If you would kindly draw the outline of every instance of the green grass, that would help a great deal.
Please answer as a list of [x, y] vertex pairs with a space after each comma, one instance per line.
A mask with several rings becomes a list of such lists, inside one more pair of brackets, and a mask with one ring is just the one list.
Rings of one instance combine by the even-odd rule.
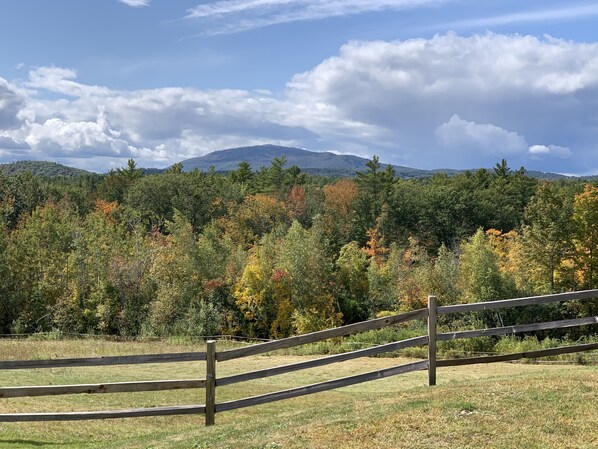
[[[203, 427], [203, 416], [183, 416], [96, 421], [0, 424], [0, 448], [126, 448], [336, 448], [593, 448], [598, 447], [597, 415], [598, 367], [573, 365], [494, 364], [438, 369], [438, 386], [426, 387], [427, 372], [419, 372], [289, 400], [217, 414], [215, 427]], [[204, 363], [180, 363], [116, 367], [74, 368], [0, 372], [1, 386], [65, 384], [138, 380], [195, 378], [204, 376]], [[204, 403], [204, 390], [100, 395], [80, 395], [0, 400], [0, 413], [100, 410]], [[28, 359], [204, 350], [198, 343], [74, 341], [0, 341], [0, 359]], [[384, 368], [409, 361], [401, 358], [365, 358], [305, 371], [218, 388], [217, 395], [219, 402]], [[269, 355], [218, 363], [218, 376], [305, 360], [305, 355]]]

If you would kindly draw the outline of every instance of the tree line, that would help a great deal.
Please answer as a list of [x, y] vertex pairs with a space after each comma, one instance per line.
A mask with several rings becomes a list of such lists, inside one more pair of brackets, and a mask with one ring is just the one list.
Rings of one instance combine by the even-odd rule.
[[[511, 170], [504, 159], [491, 170], [468, 171], [455, 176], [439, 175], [423, 180], [400, 179], [375, 156], [355, 178], [331, 178], [305, 175], [297, 166], [287, 167], [285, 158], [275, 158], [269, 167], [255, 171], [245, 162], [228, 174], [184, 170], [176, 164], [163, 174], [145, 175], [133, 162], [102, 177], [89, 175], [72, 178], [40, 178], [26, 172], [0, 178], [0, 333], [28, 333], [50, 331], [122, 335], [241, 335], [249, 337], [279, 338], [421, 307], [430, 293], [438, 297], [440, 304], [481, 301], [598, 287], [598, 186], [581, 180], [539, 181], [528, 177], [524, 169]], [[596, 301], [575, 305], [532, 308], [502, 314], [490, 313], [475, 317], [487, 325], [506, 325], [532, 321], [597, 314]]]

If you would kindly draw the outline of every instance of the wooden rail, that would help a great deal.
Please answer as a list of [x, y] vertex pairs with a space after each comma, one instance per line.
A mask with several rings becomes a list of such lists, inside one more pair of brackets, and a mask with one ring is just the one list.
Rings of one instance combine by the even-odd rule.
[[468, 358], [440, 360], [437, 361], [438, 366], [448, 367], [453, 366], [459, 366], [475, 364], [491, 363], [513, 361], [528, 358], [538, 358], [594, 350], [598, 349], [598, 343], [593, 343], [591, 344], [587, 344], [538, 350], [522, 352], [523, 353], [504, 354], [492, 356], [488, 356]]
[[145, 355], [119, 356], [88, 358], [54, 359], [44, 360], [23, 360], [4, 361], [0, 362], [0, 370], [34, 369], [47, 368], [80, 367], [103, 366], [133, 364], [168, 363], [177, 362], [200, 361], [206, 360], [206, 352], [193, 352], [191, 353], [149, 354]]
[[421, 361], [367, 373], [310, 385], [247, 398], [238, 400], [221, 403], [216, 405], [217, 412], [230, 410], [262, 404], [301, 396], [357, 384], [365, 382], [415, 371], [427, 369], [428, 364], [427, 360]]
[[205, 380], [174, 380], [154, 381], [90, 384], [85, 384], [54, 386], [35, 386], [13, 387], [4, 387], [0, 388], [0, 398], [30, 397], [73, 394], [92, 394], [115, 393], [156, 391], [203, 388], [205, 385]]
[[464, 331], [445, 333], [441, 333], [437, 335], [437, 339], [443, 341], [467, 338], [504, 335], [527, 332], [546, 330], [575, 327], [594, 324], [598, 324], [598, 315], [592, 317], [573, 319], [524, 325], [519, 325], [485, 329]]
[[139, 417], [162, 416], [201, 414], [205, 413], [204, 405], [188, 405], [190, 406], [160, 407], [124, 410], [81, 412], [43, 413], [38, 413], [28, 414], [24, 413], [6, 414], [0, 414], [0, 422], [31, 422], [54, 421], [69, 421], [86, 420], [109, 419]]
[[[205, 405], [192, 405], [109, 411], [18, 414], [0, 414], [0, 422], [58, 421], [194, 414], [204, 414], [206, 425], [213, 425], [216, 413], [320, 392], [419, 370], [428, 370], [428, 385], [436, 385], [436, 367], [445, 367], [511, 361], [526, 358], [538, 358], [598, 349], [598, 343], [594, 343], [509, 354], [448, 360], [436, 360], [436, 342], [475, 337], [504, 335], [598, 324], [598, 316], [484, 329], [437, 333], [437, 315], [470, 312], [574, 300], [584, 300], [598, 297], [598, 290], [585, 291], [496, 301], [438, 307], [434, 296], [429, 296], [427, 308], [354, 324], [230, 350], [217, 352], [215, 341], [208, 341], [206, 352], [202, 352], [68, 359], [17, 361], [0, 361], [0, 370], [71, 367], [206, 361], [206, 379], [152, 381], [50, 386], [0, 387], [0, 398], [9, 398], [72, 394], [118, 393], [129, 392], [205, 388]], [[427, 335], [353, 351], [271, 368], [248, 372], [218, 379], [216, 375], [216, 363], [243, 357], [251, 356], [390, 326], [427, 317]], [[421, 345], [428, 345], [428, 359], [371, 372], [247, 398], [218, 403], [215, 398], [218, 387], [316, 367]]]
[[323, 366], [330, 364], [349, 360], [398, 350], [427, 344], [428, 340], [428, 336], [422, 336], [409, 339], [345, 353], [337, 354], [320, 358], [277, 367], [269, 368], [245, 373], [217, 379], [216, 386], [223, 386], [255, 379], [268, 377], [300, 370]]
[[421, 318], [426, 318], [428, 314], [428, 309], [420, 309], [414, 311], [357, 323], [353, 324], [321, 331], [306, 334], [240, 348], [219, 352], [217, 354], [217, 361], [224, 361], [247, 356], [261, 354], [281, 349], [285, 349], [338, 337], [379, 329]]
[[517, 307], [531, 305], [536, 305], [573, 300], [580, 300], [598, 298], [598, 289], [592, 290], [537, 296], [513, 299], [474, 303], [453, 305], [438, 307], [437, 312], [439, 314], [469, 312], [502, 308]]

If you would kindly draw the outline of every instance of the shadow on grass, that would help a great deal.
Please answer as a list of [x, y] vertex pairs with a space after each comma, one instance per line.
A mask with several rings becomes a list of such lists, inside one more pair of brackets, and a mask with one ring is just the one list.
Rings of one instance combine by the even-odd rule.
[[11, 446], [8, 447], [12, 447], [12, 445], [27, 445], [37, 447], [56, 446], [62, 443], [47, 442], [30, 440], [20, 439], [9, 439], [11, 440], [0, 439], [0, 445], [6, 444]]

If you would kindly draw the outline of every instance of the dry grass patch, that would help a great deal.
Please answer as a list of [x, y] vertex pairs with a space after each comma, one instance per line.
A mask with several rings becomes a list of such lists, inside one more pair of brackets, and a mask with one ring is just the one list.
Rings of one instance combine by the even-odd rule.
[[[300, 448], [513, 448], [593, 448], [598, 447], [597, 415], [598, 367], [515, 364], [494, 364], [438, 369], [438, 387], [426, 387], [427, 373], [419, 372], [266, 405], [217, 414], [215, 427], [203, 428], [203, 416], [186, 416], [97, 421], [0, 424], [0, 448], [20, 449], [45, 447], [76, 448]], [[1, 372], [2, 385], [40, 385], [145, 380], [199, 378], [204, 376], [205, 363], [188, 363], [88, 368], [70, 368]], [[203, 390], [99, 395], [78, 395], [0, 400], [0, 413], [115, 409], [204, 403]], [[69, 342], [2, 342], [0, 346], [0, 359], [115, 355], [203, 350], [197, 344], [129, 343], [83, 341]], [[218, 388], [218, 402], [370, 371], [405, 363], [405, 359], [365, 358], [319, 368]], [[217, 364], [219, 376], [290, 363], [308, 358], [297, 356], [258, 356]]]

